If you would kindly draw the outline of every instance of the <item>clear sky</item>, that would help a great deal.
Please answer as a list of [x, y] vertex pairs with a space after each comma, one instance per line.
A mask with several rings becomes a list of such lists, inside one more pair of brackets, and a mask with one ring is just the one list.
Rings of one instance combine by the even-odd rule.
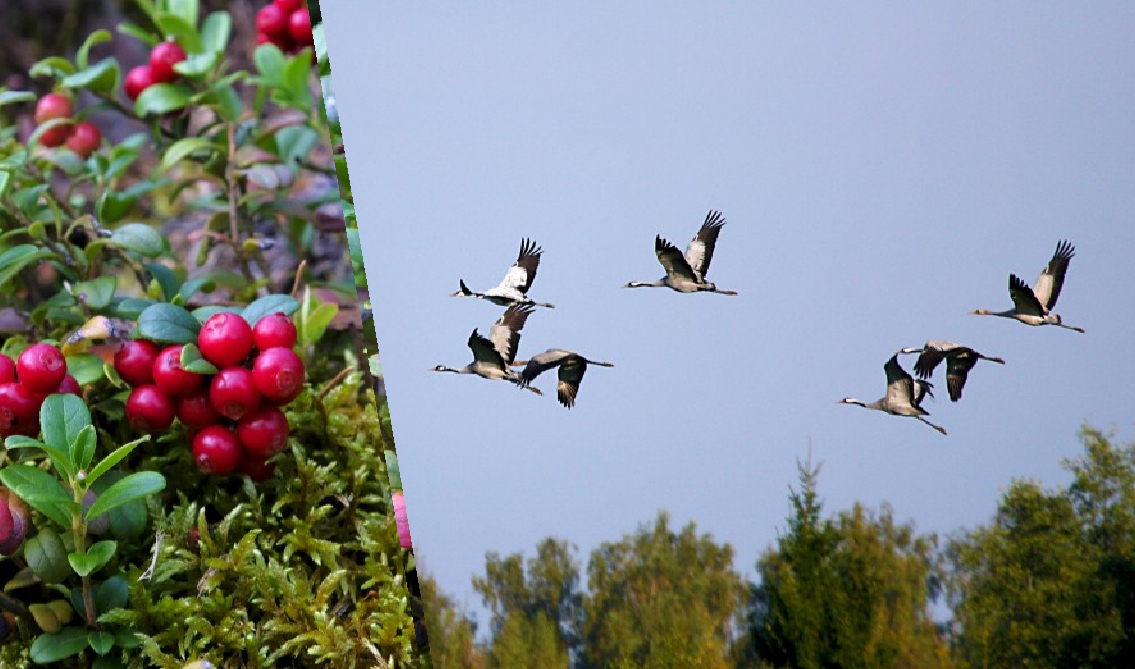
[[[752, 2], [415, 3], [336, 0], [323, 11], [416, 554], [445, 589], [476, 610], [470, 577], [483, 571], [485, 551], [526, 552], [549, 534], [576, 542], [585, 565], [589, 550], [651, 521], [660, 507], [735, 547], [737, 569], [753, 578], [755, 561], [785, 526], [788, 488], [809, 445], [824, 467], [818, 483], [829, 510], [887, 502], [922, 531], [946, 533], [987, 521], [1012, 477], [1034, 477], [1053, 487], [1067, 482], [1059, 461], [1082, 452], [1076, 433], [1085, 421], [1132, 439], [1135, 316], [1135, 5], [1128, 3], [977, 2], [832, 4]], [[526, 235], [546, 251], [530, 296], [557, 306], [532, 315], [522, 335], [519, 358], [560, 346], [617, 366], [589, 369], [574, 410], [555, 402], [553, 372], [537, 380], [542, 399], [498, 381], [428, 372], [435, 365], [462, 366], [472, 359], [465, 340], [475, 326], [485, 333], [502, 310], [484, 301], [448, 297], [462, 278], [476, 291], [498, 284]], [[942, 367], [930, 418], [949, 429], [945, 437], [916, 421], [835, 403], [846, 395], [872, 402], [885, 393], [884, 363], [892, 352], [934, 338], [952, 339], [1009, 363], [977, 365], [958, 404], [948, 401]], [[684, 249], [711, 207], [727, 216], [708, 278], [740, 297], [619, 288], [629, 280], [653, 281], [663, 275], [652, 248], [657, 233]], [[1031, 285], [1063, 237], [1077, 247], [1056, 311], [1087, 334], [967, 314], [975, 308], [1008, 309], [1007, 276], [1015, 272]]]

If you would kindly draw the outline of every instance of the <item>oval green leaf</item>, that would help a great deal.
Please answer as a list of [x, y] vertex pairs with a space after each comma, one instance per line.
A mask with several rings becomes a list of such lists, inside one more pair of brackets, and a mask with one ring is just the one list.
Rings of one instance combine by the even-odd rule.
[[155, 303], [144, 310], [138, 317], [138, 327], [135, 333], [136, 337], [149, 339], [163, 343], [180, 344], [195, 342], [202, 324], [189, 312], [181, 307], [166, 303]]
[[154, 494], [163, 490], [166, 484], [165, 478], [160, 473], [149, 471], [144, 471], [132, 474], [118, 481], [101, 494], [88, 511], [88, 517], [95, 517], [135, 499]]
[[88, 633], [85, 626], [71, 626], [53, 634], [44, 634], [37, 637], [30, 650], [31, 659], [38, 664], [49, 664], [75, 655], [88, 647]]

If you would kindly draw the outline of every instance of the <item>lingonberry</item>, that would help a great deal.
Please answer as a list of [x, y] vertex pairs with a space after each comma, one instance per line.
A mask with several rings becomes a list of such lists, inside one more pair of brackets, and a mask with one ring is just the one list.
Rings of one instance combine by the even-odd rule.
[[0, 354], [0, 384], [16, 382], [16, 362], [6, 355]]
[[301, 46], [308, 46], [314, 44], [310, 15], [307, 9], [298, 9], [290, 14], [288, 18], [288, 25], [289, 33], [294, 44]]
[[261, 351], [277, 347], [281, 347], [291, 349], [295, 344], [298, 336], [297, 329], [291, 318], [282, 312], [277, 312], [263, 316], [259, 319], [253, 329], [254, 346]]
[[272, 3], [261, 8], [256, 15], [256, 27], [258, 31], [267, 35], [275, 41], [279, 38], [288, 36], [289, 31], [288, 20], [288, 15], [277, 6]]
[[289, 348], [276, 347], [261, 351], [254, 362], [253, 371], [256, 387], [265, 398], [272, 402], [280, 405], [289, 403], [299, 395], [304, 386], [305, 372], [301, 358]]
[[0, 487], [0, 517], [7, 532], [0, 532], [0, 554], [7, 556], [13, 555], [23, 543], [29, 527], [29, 510], [27, 505], [20, 497], [10, 490]]
[[241, 454], [237, 469], [239, 473], [249, 476], [253, 482], [261, 482], [270, 478], [275, 471], [276, 467], [276, 462], [268, 462], [267, 458], [263, 458], [244, 450]]
[[181, 397], [190, 395], [201, 389], [203, 382], [204, 376], [183, 369], [180, 360], [183, 347], [175, 344], [160, 351], [155, 359], [152, 369], [152, 376], [157, 387], [170, 397]]
[[67, 373], [66, 361], [61, 351], [55, 346], [45, 343], [36, 343], [25, 349], [20, 355], [17, 361], [17, 374], [20, 382], [30, 390], [36, 393], [49, 393], [55, 390], [63, 380]]
[[[34, 115], [35, 124], [40, 125], [52, 120], [70, 118], [72, 114], [72, 106], [69, 98], [61, 94], [53, 93], [44, 96], [38, 101]], [[63, 145], [72, 133], [72, 127], [70, 123], [64, 123], [49, 129], [40, 136], [40, 144], [47, 147], [57, 147]]]
[[239, 420], [256, 409], [260, 405], [261, 395], [254, 380], [253, 373], [244, 367], [226, 367], [218, 372], [213, 378], [209, 391], [210, 399], [213, 406], [220, 414], [232, 420]]
[[303, 0], [274, 0], [273, 4], [274, 4], [282, 11], [286, 14], [290, 14], [303, 6]]
[[155, 384], [140, 386], [134, 389], [129, 396], [126, 405], [126, 416], [129, 424], [136, 431], [145, 433], [164, 431], [171, 426], [175, 416], [175, 408], [172, 399]]
[[236, 436], [231, 429], [217, 424], [204, 429], [195, 436], [192, 447], [193, 457], [198, 468], [206, 474], [219, 475], [231, 474], [236, 468], [240, 459], [240, 447]]
[[101, 132], [97, 126], [90, 122], [85, 121], [75, 126], [73, 131], [64, 144], [80, 157], [85, 160], [99, 148], [102, 139]]
[[212, 406], [209, 391], [203, 390], [195, 394], [179, 399], [177, 405], [177, 418], [188, 427], [195, 430], [199, 430], [219, 423], [222, 417], [220, 413]]
[[155, 362], [160, 352], [159, 346], [150, 340], [127, 340], [116, 353], [113, 360], [114, 369], [122, 379], [130, 385], [135, 387], [154, 383], [153, 370]]
[[19, 383], [7, 383], [0, 385], [0, 436], [23, 435], [33, 437], [38, 433], [39, 429], [38, 417], [39, 405], [35, 396], [27, 387]]
[[230, 312], [221, 312], [210, 317], [203, 325], [198, 335], [197, 344], [204, 359], [218, 367], [229, 367], [240, 364], [252, 350], [253, 342], [253, 330], [244, 317], [239, 314]]
[[245, 450], [259, 457], [268, 458], [282, 451], [287, 447], [289, 432], [289, 424], [285, 415], [280, 409], [270, 406], [263, 406], [246, 416], [238, 422], [236, 429], [237, 437]]
[[53, 392], [61, 394], [72, 394], [78, 396], [82, 396], [82, 389], [76, 378], [70, 374], [67, 374], [56, 390]]
[[[110, 529], [110, 519], [108, 513], [103, 513], [96, 517], [92, 518], [87, 518], [87, 531], [92, 534], [98, 535], [104, 533]], [[94, 490], [88, 489], [83, 498], [83, 507], [84, 515], [97, 500], [97, 495]]]
[[134, 67], [128, 73], [124, 82], [124, 90], [128, 98], [132, 101], [136, 101], [143, 91], [156, 83], [150, 66], [147, 64]]
[[171, 83], [181, 76], [175, 71], [173, 66], [177, 63], [186, 60], [187, 54], [176, 42], [166, 41], [155, 46], [151, 51], [149, 64], [152, 78], [155, 83]]

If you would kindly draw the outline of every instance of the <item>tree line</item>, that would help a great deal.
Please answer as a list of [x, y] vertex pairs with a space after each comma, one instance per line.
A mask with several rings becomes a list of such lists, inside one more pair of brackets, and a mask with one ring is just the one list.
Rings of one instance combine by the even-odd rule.
[[[1084, 451], [1061, 464], [1072, 475], [1070, 484], [1050, 490], [1027, 478], [1011, 481], [988, 523], [944, 537], [918, 533], [912, 524], [898, 522], [888, 504], [872, 510], [859, 503], [833, 513], [826, 511], [818, 491], [819, 465], [799, 463], [799, 483], [790, 490], [791, 510], [778, 540], [760, 556], [752, 583], [736, 571], [732, 547], [698, 531], [694, 522], [675, 529], [665, 511], [630, 535], [597, 546], [583, 566], [570, 542], [549, 537], [537, 544], [534, 556], [487, 554], [484, 572], [472, 581], [490, 614], [487, 643], [477, 642], [477, 625], [428, 574], [421, 579], [431, 662], [435, 669], [960, 669], [1135, 668], [1135, 443], [1119, 444], [1099, 430], [1086, 427], [1079, 433]], [[931, 607], [947, 603], [951, 618], [935, 622]]]

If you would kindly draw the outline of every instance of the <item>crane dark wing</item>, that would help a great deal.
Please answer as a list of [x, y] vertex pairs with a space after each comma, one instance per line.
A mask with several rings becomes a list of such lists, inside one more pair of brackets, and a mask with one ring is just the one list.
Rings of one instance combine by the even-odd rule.
[[502, 281], [494, 290], [499, 291], [508, 291], [515, 290], [525, 295], [534, 281], [543, 250], [530, 239], [522, 239], [517, 261], [510, 267]]
[[474, 329], [467, 342], [467, 344], [473, 353], [475, 363], [479, 362], [491, 364], [495, 366], [504, 367], [504, 360], [500, 353], [489, 339], [479, 334], [478, 330]]
[[528, 317], [535, 308], [530, 304], [511, 305], [492, 327], [489, 334], [489, 339], [506, 364], [511, 364], [515, 358], [520, 338], [520, 333]]
[[697, 277], [679, 249], [659, 236], [656, 236], [656, 254], [667, 275], [673, 278], [683, 278], [697, 282]]
[[912, 399], [912, 404], [916, 407], [921, 408], [921, 401], [927, 396], [933, 397], [933, 384], [924, 380], [915, 380], [912, 386], [914, 392], [914, 396]]
[[557, 389], [558, 399], [563, 406], [570, 409], [574, 406], [580, 385], [587, 367], [587, 361], [578, 355], [572, 355], [563, 359], [558, 370], [558, 380]]
[[899, 364], [897, 355], [893, 355], [884, 366], [887, 379], [887, 402], [902, 404], [913, 404], [914, 392], [914, 385], [913, 378]]
[[1055, 253], [1046, 267], [1039, 276], [1033, 291], [1038, 301], [1042, 305], [1046, 312], [1051, 311], [1055, 306], [1061, 290], [1070, 260], [1074, 255], [1074, 247], [1065, 240], [1058, 243]]
[[1033, 291], [1025, 282], [1016, 276], [1011, 274], [1009, 278], [1009, 292], [1018, 314], [1031, 315], [1043, 317], [1046, 313]]
[[914, 371], [920, 378], [925, 379], [930, 378], [934, 370], [946, 356], [945, 351], [928, 343], [918, 358], [914, 366]]
[[977, 352], [969, 348], [963, 347], [954, 351], [947, 359], [947, 386], [951, 401], [956, 402], [961, 398], [963, 389], [969, 372], [977, 363], [979, 359]]
[[707, 215], [705, 220], [699, 231], [688, 245], [684, 257], [699, 282], [704, 282], [710, 265], [719, 233], [725, 222], [720, 211], [711, 210]]
[[521, 374], [521, 385], [528, 385], [538, 376], [544, 372], [557, 366], [565, 359], [576, 354], [569, 351], [553, 348], [530, 358], [527, 364]]

